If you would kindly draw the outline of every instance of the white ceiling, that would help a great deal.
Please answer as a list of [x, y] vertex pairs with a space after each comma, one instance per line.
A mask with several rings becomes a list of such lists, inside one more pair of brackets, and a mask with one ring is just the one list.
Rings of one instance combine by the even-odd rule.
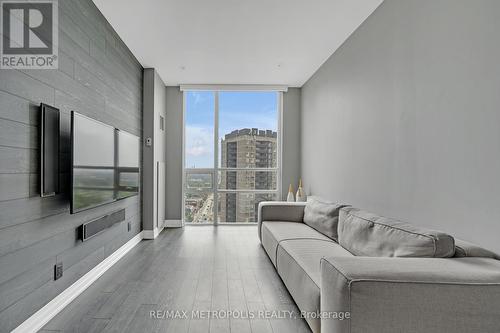
[[384, 0], [125, 0], [93, 0], [97, 6], [144, 67], [155, 67], [167, 85], [188, 84], [276, 84], [301, 87], [321, 65], [375, 9]]

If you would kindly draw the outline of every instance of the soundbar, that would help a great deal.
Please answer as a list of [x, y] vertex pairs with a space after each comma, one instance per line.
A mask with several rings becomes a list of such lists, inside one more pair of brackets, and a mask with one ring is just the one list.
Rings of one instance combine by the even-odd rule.
[[96, 235], [97, 235], [113, 225], [117, 223], [125, 220], [125, 209], [122, 209], [109, 214], [90, 221], [85, 223], [81, 227], [81, 237], [82, 241], [85, 241]]

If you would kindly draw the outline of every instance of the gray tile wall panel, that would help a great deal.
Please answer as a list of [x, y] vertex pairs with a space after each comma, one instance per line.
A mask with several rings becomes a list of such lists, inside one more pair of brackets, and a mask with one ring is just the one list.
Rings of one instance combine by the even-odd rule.
[[[50, 300], [142, 230], [140, 196], [72, 215], [69, 210], [70, 112], [74, 110], [142, 137], [142, 67], [96, 7], [91, 0], [67, 0], [59, 2], [59, 70], [0, 70], [0, 332], [9, 332]], [[39, 152], [38, 141], [39, 111], [38, 107], [41, 102], [61, 108], [61, 135], [60, 180], [63, 193], [47, 198], [39, 198]], [[115, 225], [84, 243], [77, 239], [77, 228], [84, 222], [121, 208], [126, 208], [126, 220]], [[57, 281], [53, 281], [53, 266], [58, 261], [63, 261], [65, 275]], [[127, 222], [131, 222], [132, 230], [127, 232]]]

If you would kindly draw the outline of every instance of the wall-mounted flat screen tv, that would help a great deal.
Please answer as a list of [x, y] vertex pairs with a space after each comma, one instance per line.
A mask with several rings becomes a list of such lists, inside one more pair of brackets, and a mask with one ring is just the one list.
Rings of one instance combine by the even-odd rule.
[[71, 214], [93, 208], [138, 194], [140, 185], [140, 139], [136, 136], [72, 111], [71, 118], [72, 165], [71, 172], [72, 183], [71, 190]]

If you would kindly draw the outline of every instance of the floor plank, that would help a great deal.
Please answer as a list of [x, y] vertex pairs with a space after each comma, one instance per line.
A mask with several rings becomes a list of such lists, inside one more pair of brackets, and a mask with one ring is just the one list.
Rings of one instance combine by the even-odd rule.
[[[291, 318], [283, 319], [271, 319], [258, 317], [264, 311], [299, 311], [258, 241], [256, 226], [205, 226], [201, 227], [189, 226], [182, 229], [169, 229], [162, 232], [156, 240], [141, 242], [45, 326], [43, 330], [47, 332], [185, 332], [222, 333], [227, 332], [246, 333], [311, 332], [304, 320]], [[166, 315], [174, 312], [178, 315], [172, 318]], [[250, 313], [256, 317], [250, 318]]]

